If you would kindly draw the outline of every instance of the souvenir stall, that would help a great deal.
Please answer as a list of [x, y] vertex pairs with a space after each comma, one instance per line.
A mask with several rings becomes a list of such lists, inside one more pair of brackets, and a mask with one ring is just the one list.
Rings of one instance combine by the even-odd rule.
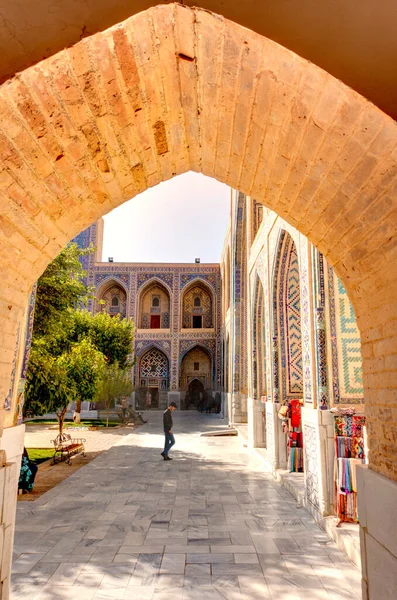
[[288, 471], [292, 472], [304, 472], [303, 443], [302, 422], [301, 415], [301, 406], [303, 403], [303, 399], [291, 399], [288, 403], [280, 408], [279, 415], [283, 423], [283, 432], [287, 434]]
[[335, 440], [335, 503], [339, 526], [344, 522], [358, 522], [357, 513], [357, 486], [356, 469], [358, 464], [364, 463], [366, 458], [365, 449], [365, 417], [361, 414], [357, 413], [355, 409], [339, 409], [332, 411], [334, 416]]

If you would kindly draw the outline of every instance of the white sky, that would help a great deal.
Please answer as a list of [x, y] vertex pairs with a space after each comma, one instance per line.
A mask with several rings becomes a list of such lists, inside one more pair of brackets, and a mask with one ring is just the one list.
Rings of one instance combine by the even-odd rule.
[[104, 217], [104, 231], [103, 260], [107, 261], [108, 257], [113, 257], [115, 262], [194, 262], [195, 257], [200, 257], [202, 263], [219, 262], [230, 214], [230, 188], [214, 179], [192, 172], [188, 172], [147, 190], [114, 210]]

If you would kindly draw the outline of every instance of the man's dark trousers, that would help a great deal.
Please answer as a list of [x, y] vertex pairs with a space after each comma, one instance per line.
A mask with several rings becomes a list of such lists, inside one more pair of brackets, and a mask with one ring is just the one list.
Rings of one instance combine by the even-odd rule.
[[165, 438], [164, 455], [168, 456], [169, 451], [175, 443], [175, 439], [173, 433], [165, 429], [164, 430]]

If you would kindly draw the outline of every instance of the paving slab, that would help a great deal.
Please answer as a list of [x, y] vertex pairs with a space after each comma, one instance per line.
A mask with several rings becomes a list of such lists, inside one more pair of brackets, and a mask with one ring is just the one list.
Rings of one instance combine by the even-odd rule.
[[289, 492], [266, 471], [261, 460], [247, 451], [239, 437], [200, 437], [201, 432], [225, 429], [226, 423], [216, 415], [202, 415], [195, 412], [173, 413], [176, 444], [171, 453], [173, 461], [164, 461], [160, 455], [163, 444], [161, 412], [152, 412], [145, 415], [149, 422], [134, 432], [120, 435], [108, 450], [35, 501], [18, 504], [12, 598], [82, 600], [120, 599], [159, 600], [173, 598], [177, 600], [255, 600], [260, 598], [273, 600], [361, 598], [360, 574], [357, 570], [315, 524], [304, 508], [299, 507]]

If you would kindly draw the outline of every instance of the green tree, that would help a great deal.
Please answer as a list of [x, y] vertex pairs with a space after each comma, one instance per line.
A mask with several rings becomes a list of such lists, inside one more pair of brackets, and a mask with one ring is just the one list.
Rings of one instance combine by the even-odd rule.
[[75, 400], [77, 392], [74, 380], [70, 380], [67, 367], [61, 357], [55, 357], [46, 351], [45, 342], [40, 340], [32, 346], [30, 355], [25, 392], [26, 399], [24, 410], [30, 412], [35, 415], [40, 415], [50, 412], [56, 412], [59, 423], [59, 432], [62, 433], [64, 417], [69, 403]]
[[70, 352], [65, 352], [59, 357], [58, 361], [62, 367], [66, 370], [69, 381], [74, 384], [76, 391], [76, 422], [80, 422], [81, 404], [82, 401], [92, 402], [96, 394], [98, 385], [102, 377], [105, 366], [105, 358], [102, 352], [96, 349], [89, 339], [83, 338], [79, 343], [72, 345]]
[[134, 329], [132, 320], [123, 319], [118, 315], [112, 317], [108, 313], [102, 312], [98, 313], [94, 316], [86, 311], [77, 311], [74, 316], [74, 336], [76, 340], [88, 337], [97, 349], [103, 353], [109, 365], [117, 363], [120, 369], [125, 369], [131, 366], [130, 357], [133, 351], [133, 337]]
[[74, 242], [65, 247], [60, 254], [47, 268], [39, 280], [34, 323], [32, 345], [27, 377], [24, 412], [39, 415], [49, 412], [57, 412], [61, 431], [67, 407], [71, 402], [76, 401], [76, 412], [79, 420], [81, 401], [91, 401], [95, 397], [107, 365], [117, 364], [119, 369], [126, 369], [129, 365], [129, 357], [132, 351], [133, 333], [133, 325], [131, 321], [112, 318], [106, 314], [92, 315], [81, 308], [92, 294], [83, 281], [86, 275], [80, 263], [80, 258], [92, 249], [82, 250]]
[[80, 249], [76, 243], [69, 243], [48, 266], [38, 281], [34, 321], [34, 337], [40, 337], [47, 334], [55, 335], [59, 333], [67, 313], [67, 309], [74, 309], [87, 302], [90, 291], [83, 281], [86, 275], [80, 261], [81, 257], [92, 252], [94, 248]]
[[131, 395], [132, 389], [132, 383], [127, 371], [123, 369], [121, 369], [117, 363], [113, 363], [106, 366], [100, 383], [97, 390], [96, 399], [100, 406], [105, 409], [107, 417], [106, 425], [108, 426], [110, 412], [114, 406], [114, 401], [123, 397]]

